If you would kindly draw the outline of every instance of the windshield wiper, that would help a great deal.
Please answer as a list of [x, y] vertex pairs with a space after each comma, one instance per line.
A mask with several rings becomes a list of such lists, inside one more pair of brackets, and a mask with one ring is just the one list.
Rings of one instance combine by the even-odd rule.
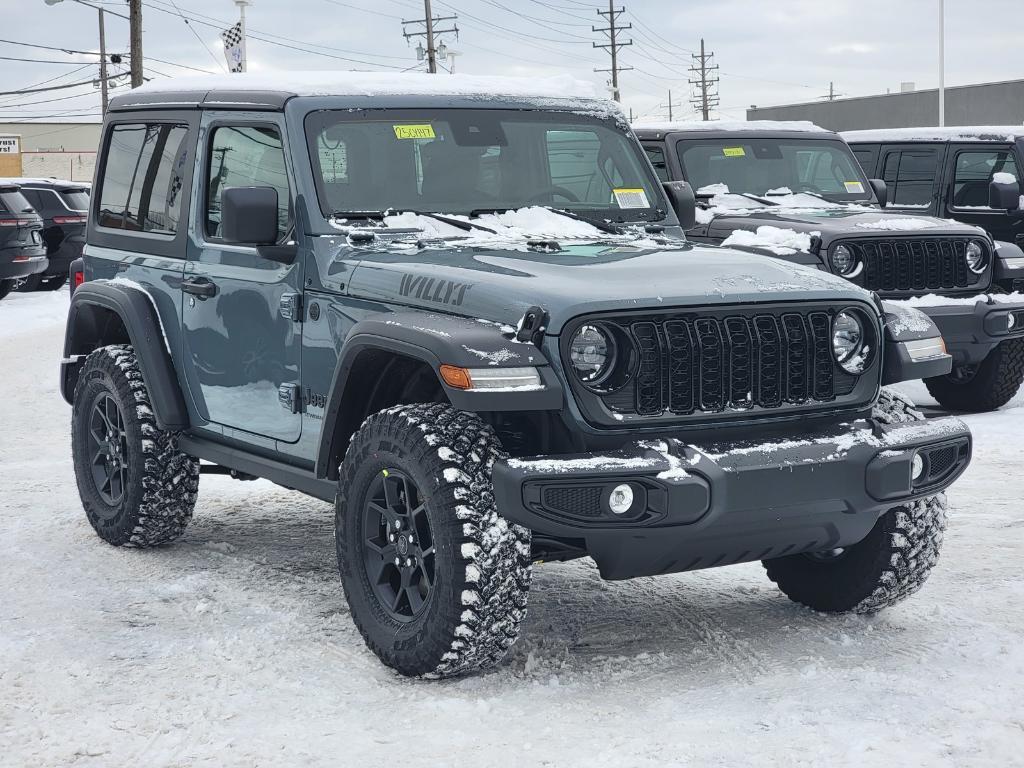
[[492, 234], [498, 234], [495, 230], [475, 223], [463, 221], [440, 214], [425, 211], [389, 209], [385, 211], [338, 211], [331, 214], [330, 218], [337, 219], [352, 219], [379, 220], [383, 223], [388, 216], [404, 213], [409, 213], [430, 218], [449, 225], [462, 231], [468, 232], [476, 229]]
[[[537, 206], [568, 218], [588, 224], [605, 233], [619, 235], [624, 234], [623, 230], [619, 227], [609, 223], [587, 218], [569, 210], [556, 208], [549, 206]], [[510, 209], [506, 208], [478, 208], [470, 211], [470, 217], [476, 217], [485, 214], [507, 213]]]

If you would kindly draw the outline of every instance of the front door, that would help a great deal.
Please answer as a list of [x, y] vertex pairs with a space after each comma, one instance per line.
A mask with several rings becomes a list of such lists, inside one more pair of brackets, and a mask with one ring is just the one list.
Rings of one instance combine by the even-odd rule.
[[945, 201], [946, 209], [943, 216], [984, 228], [994, 239], [1022, 243], [1018, 239], [1024, 240], [1024, 217], [1015, 213], [1009, 214], [1004, 210], [994, 210], [989, 207], [989, 186], [996, 173], [1007, 173], [1013, 175], [1024, 187], [1024, 179], [1016, 162], [1013, 146], [982, 145], [974, 143], [950, 146], [949, 172], [950, 180]]
[[220, 230], [220, 202], [225, 187], [273, 187], [278, 193], [278, 243], [291, 238], [291, 201], [288, 165], [285, 157], [283, 120], [263, 115], [244, 120], [238, 113], [209, 113], [204, 117], [202, 150], [205, 160], [198, 165], [192, 231], [193, 249], [185, 270], [182, 311], [188, 383], [193, 404], [200, 417], [214, 424], [287, 442], [299, 440], [302, 419], [295, 406], [300, 378], [301, 313], [296, 311], [302, 288], [302, 260], [287, 266], [261, 258], [254, 247], [223, 242]]

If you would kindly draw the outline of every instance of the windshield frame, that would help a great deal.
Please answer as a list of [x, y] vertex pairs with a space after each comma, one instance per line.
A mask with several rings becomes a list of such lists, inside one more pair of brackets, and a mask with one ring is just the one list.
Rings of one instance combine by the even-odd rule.
[[[830, 148], [837, 149], [846, 156], [858, 178], [850, 181], [859, 181], [862, 185], [864, 192], [857, 194], [838, 195], [833, 193], [809, 192], [804, 193], [819, 196], [824, 200], [834, 204], [876, 205], [877, 201], [867, 175], [848, 144], [841, 137], [828, 135], [820, 136], [813, 134], [792, 134], [780, 135], [750, 132], [739, 134], [733, 133], [709, 134], [698, 136], [680, 136], [675, 138], [672, 154], [682, 173], [682, 177], [690, 181], [696, 194], [698, 187], [692, 180], [686, 167], [684, 155], [685, 150], [697, 146], [722, 146], [723, 148], [743, 142], [760, 141], [771, 141], [783, 145], [818, 144], [828, 144]], [[765, 198], [765, 194], [746, 191], [730, 189], [730, 194], [743, 195]], [[792, 189], [792, 194], [800, 194], [802, 190]], [[776, 188], [788, 186], [781, 182]], [[722, 183], [717, 178], [710, 183]], [[765, 199], [772, 200], [772, 195]]]
[[[647, 208], [576, 208], [573, 204], [539, 203], [535, 205], [559, 210], [565, 209], [584, 218], [624, 225], [656, 223], [666, 226], [675, 226], [674, 216], [661, 184], [651, 168], [643, 148], [629, 127], [611, 117], [565, 109], [526, 109], [509, 106], [446, 106], [442, 107], [420, 106], [397, 106], [360, 108], [328, 106], [306, 112], [302, 120], [307, 155], [316, 192], [317, 208], [327, 221], [337, 213], [329, 203], [317, 150], [317, 140], [326, 113], [340, 122], [381, 122], [400, 121], [412, 123], [423, 123], [444, 118], [449, 113], [472, 111], [476, 112], [505, 113], [515, 120], [520, 119], [526, 122], [549, 122], [562, 124], [597, 125], [621, 136], [645, 183], [653, 196]], [[431, 207], [416, 212], [456, 215], [469, 215], [473, 210], [494, 208], [485, 204], [479, 204], [468, 210], [435, 210]], [[522, 205], [506, 209], [499, 206], [496, 210], [512, 210]], [[412, 210], [406, 205], [401, 210]]]

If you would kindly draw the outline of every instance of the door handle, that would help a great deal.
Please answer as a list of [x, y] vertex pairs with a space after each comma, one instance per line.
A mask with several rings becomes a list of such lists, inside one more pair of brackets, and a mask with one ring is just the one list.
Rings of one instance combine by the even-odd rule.
[[194, 295], [202, 299], [216, 296], [217, 288], [216, 284], [204, 277], [194, 278], [184, 280], [181, 285], [183, 292]]

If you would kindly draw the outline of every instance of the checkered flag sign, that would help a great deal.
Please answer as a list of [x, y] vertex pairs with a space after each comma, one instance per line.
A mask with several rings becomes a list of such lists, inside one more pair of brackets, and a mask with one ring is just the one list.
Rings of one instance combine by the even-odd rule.
[[239, 22], [222, 32], [220, 36], [223, 42], [225, 51], [225, 55], [230, 71], [233, 72], [242, 72], [242, 61], [243, 53], [241, 44], [242, 42], [242, 35], [241, 22]]

